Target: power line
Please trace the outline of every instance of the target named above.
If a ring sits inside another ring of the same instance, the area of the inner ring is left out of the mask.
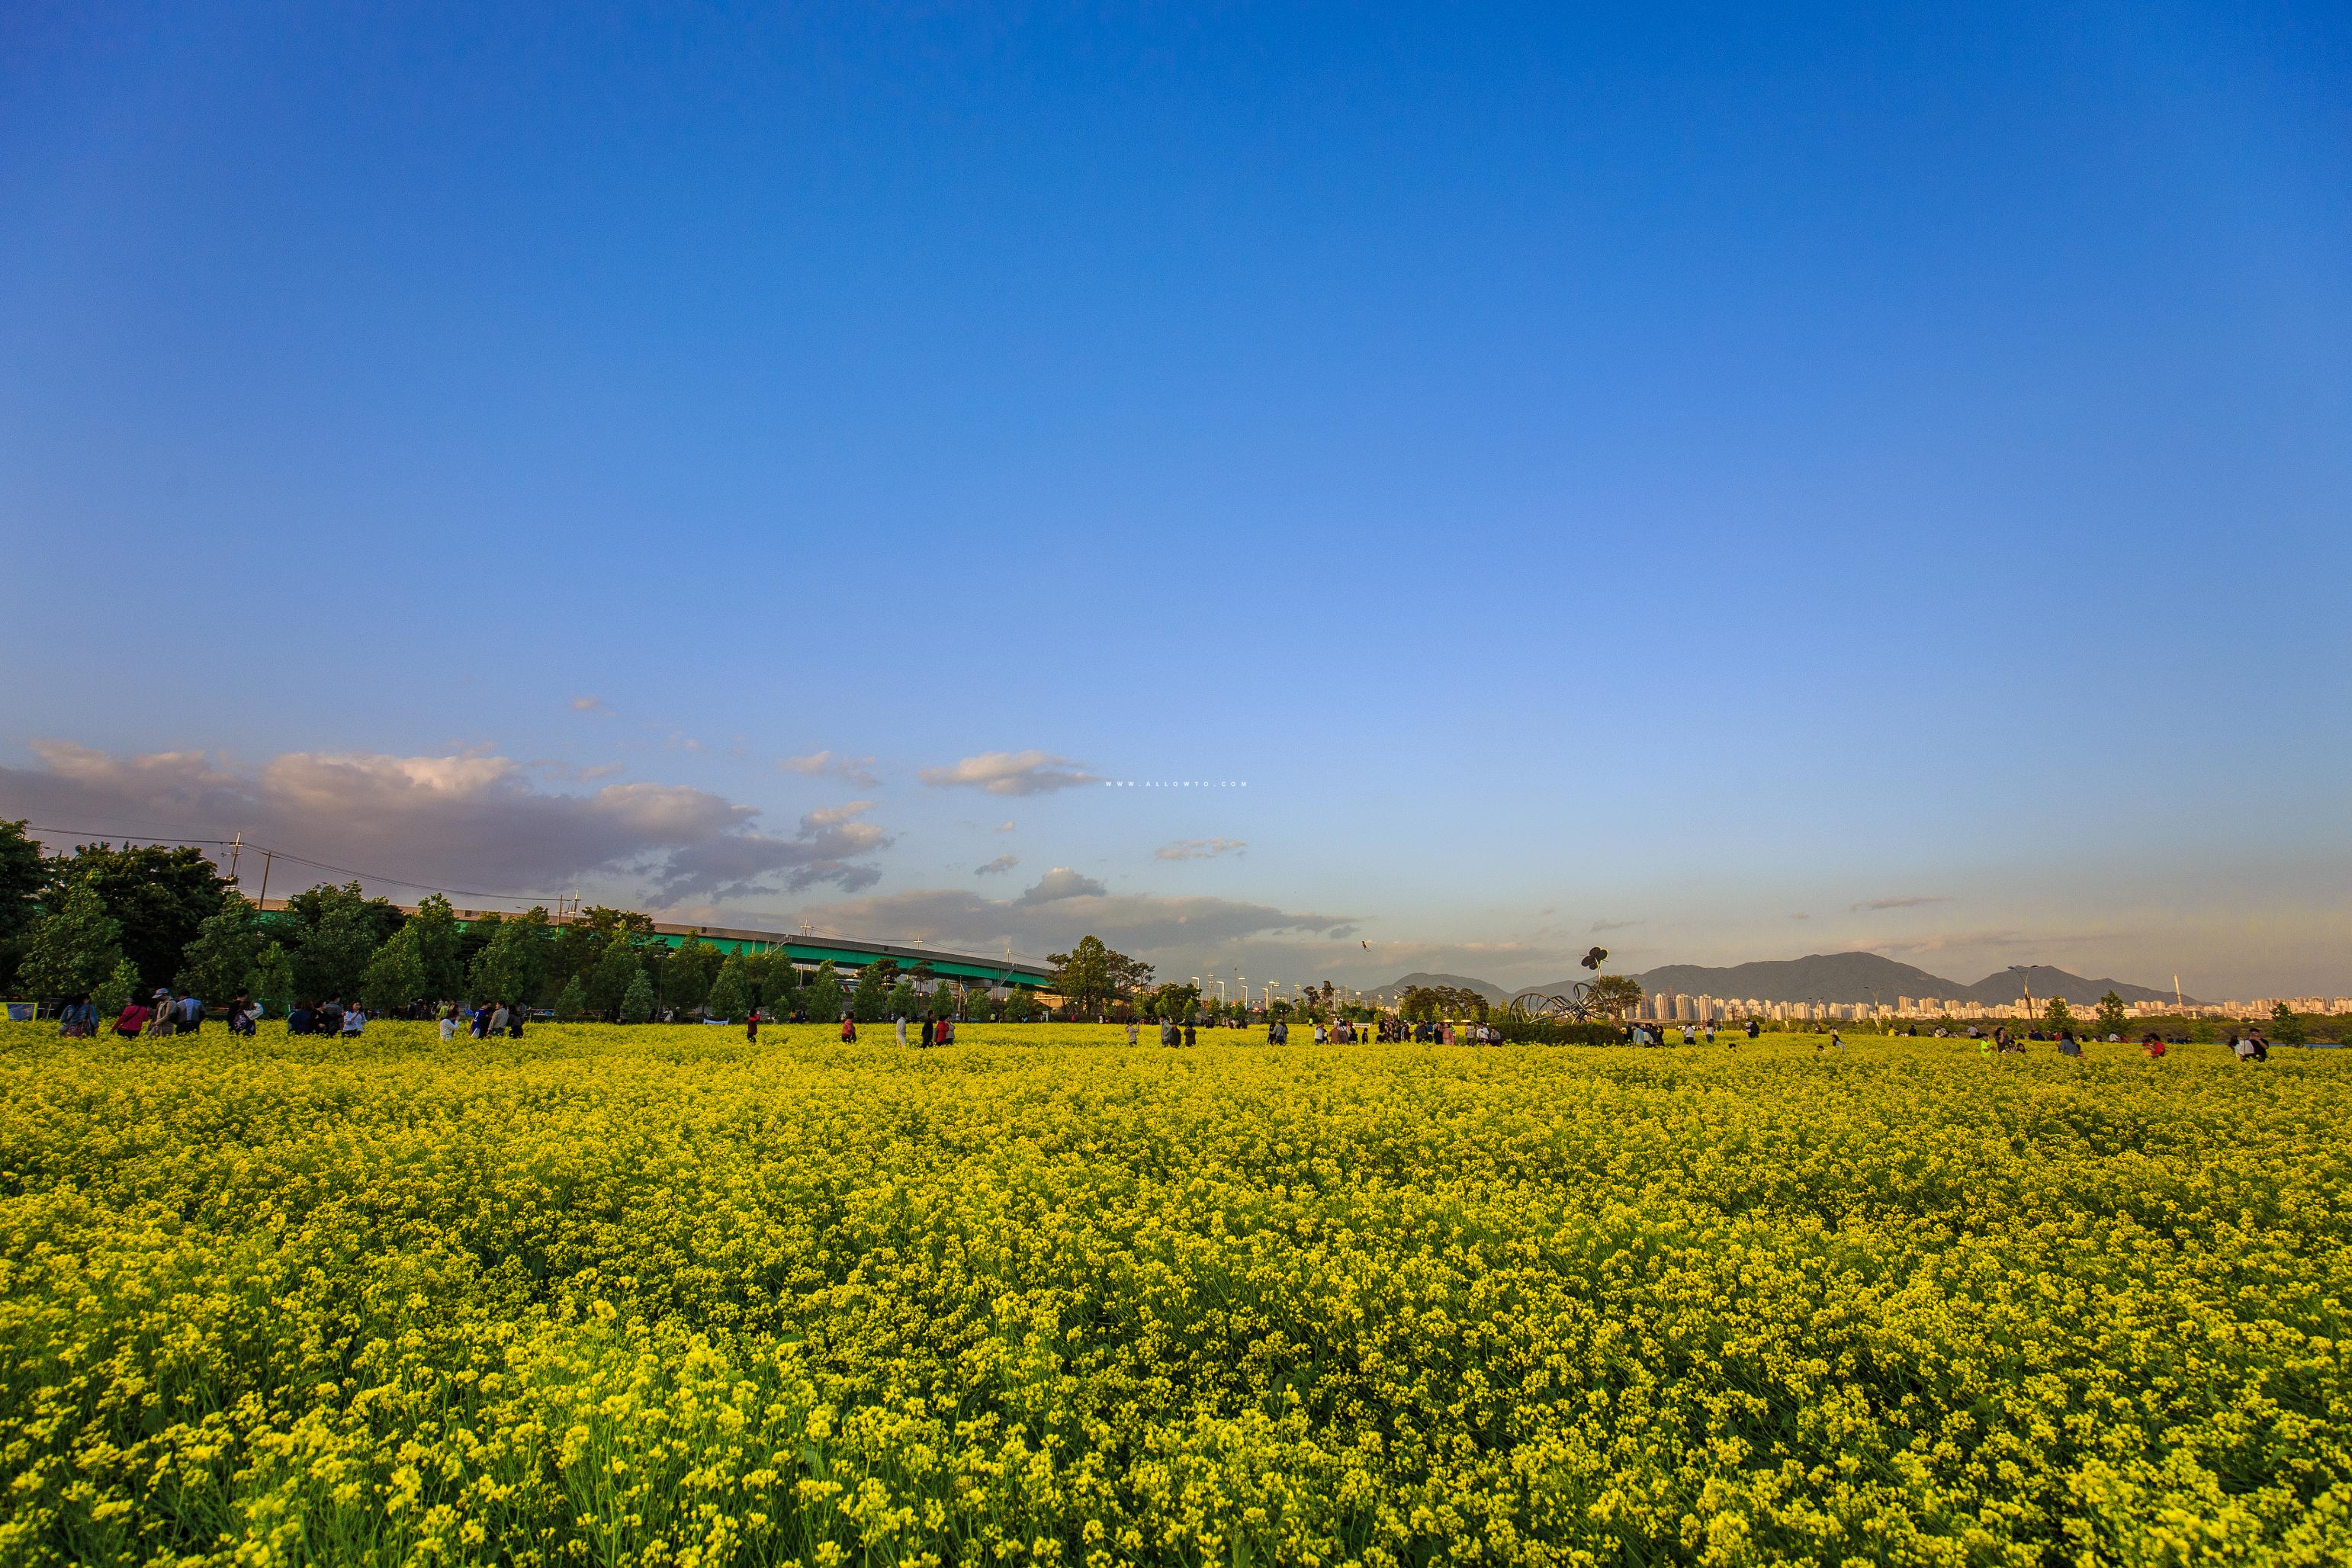
[[[73,837],[119,838],[128,841],[190,847],[227,847],[241,842],[244,847],[319,869],[396,887],[468,898],[522,902],[547,901],[562,896],[556,894],[519,894],[459,889],[331,864],[247,840],[210,840],[165,835],[64,828],[28,824],[31,833]]]

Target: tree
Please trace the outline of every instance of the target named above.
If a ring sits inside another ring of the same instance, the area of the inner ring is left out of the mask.
[[[128,956],[120,946],[121,925],[106,910],[97,888],[88,879],[77,878],[67,884],[50,910],[34,921],[28,931],[18,976],[21,986],[38,998],[57,998],[97,992]]]
[[[1601,974],[1591,984],[1586,998],[1588,1010],[1597,1016],[1621,1018],[1641,1005],[1645,994],[1640,982],[1628,976]]]
[[[913,980],[902,975],[892,988],[887,1000],[888,1015],[895,1018],[908,1018],[920,1016],[920,1003]]]
[[[13,988],[26,931],[42,911],[38,898],[47,873],[37,842],[28,835],[26,820],[0,821],[0,991]]]
[[[683,1013],[704,1007],[710,997],[711,987],[722,963],[718,949],[703,942],[699,937],[689,936],[660,960],[660,994],[664,1004]]]
[[[992,1021],[996,1013],[996,1005],[991,993],[985,989],[976,988],[965,995],[964,1005],[967,1018],[971,1022],[985,1023]],[[937,995],[935,992],[934,1000],[936,1005]]]
[[[211,1002],[227,1002],[243,989],[264,944],[256,907],[232,889],[223,895],[220,910],[202,923],[194,941],[185,948],[176,985]]]
[[[961,1000],[957,987],[953,982],[942,980],[936,983],[929,996],[929,1013],[935,1018],[948,1018],[955,1016]]]
[[[198,848],[151,846],[120,848],[101,844],[79,846],[71,858],[49,861],[49,887],[60,895],[71,881],[81,880],[92,886],[108,915],[118,922],[120,949],[139,967],[142,990],[168,985],[179,972],[183,952],[205,920],[218,911],[227,882]]]
[[[2125,1004],[2117,993],[2111,989],[2100,998],[2094,1023],[2095,1034],[2103,1037],[2110,1035],[2122,1037],[2128,1031],[2129,1024]]]
[[[1033,1001],[1028,987],[1015,986],[1011,989],[1002,1012],[1006,1022],[1025,1023],[1033,1016]]]
[[[635,947],[625,939],[617,939],[610,942],[587,978],[583,990],[587,1006],[599,1017],[614,1017],[625,995],[631,981],[645,972]]]
[[[1047,954],[1048,962],[1055,967],[1051,985],[1071,1007],[1082,1013],[1094,1013],[1108,1004],[1113,994],[1109,967],[1110,950],[1096,936],[1088,933],[1069,952]]]
[[[725,960],[709,994],[706,1009],[709,1016],[732,1020],[745,1017],[751,1009],[752,998],[740,956],[732,956]]]
[[[772,1017],[790,1017],[800,1008],[803,995],[795,967],[784,954],[779,952],[770,965],[767,984],[763,993],[764,1004]]]
[[[888,992],[898,967],[895,961],[885,958],[869,963],[861,969],[850,1000],[853,1016],[858,1022],[877,1022],[887,1016]]]
[[[369,1011],[390,1014],[424,994],[425,965],[414,925],[407,925],[379,947],[370,959],[362,975],[358,995]]]
[[[245,982],[245,988],[253,1000],[282,1016],[291,1009],[297,994],[291,958],[281,944],[272,941],[262,949]]]
[[[2307,1043],[2308,1034],[2300,1017],[2284,1002],[2274,1003],[2272,1014],[2272,1036],[2279,1044],[2301,1046]]]
[[[416,912],[402,929],[413,934],[420,973],[415,996],[438,1001],[456,1000],[464,990],[464,970],[459,959],[461,938],[455,912],[446,897],[434,892],[421,901]]]
[[[565,1021],[575,1021],[584,1016],[588,1009],[588,1001],[585,990],[579,977],[575,975],[566,981],[556,1000],[555,1010],[559,1017]]]
[[[320,884],[287,901],[296,944],[292,954],[299,993],[310,1001],[356,996],[369,962],[402,922],[398,912],[383,900],[366,899],[357,880],[340,887]]]
[[[27,819],[0,821],[0,942],[18,937],[40,913],[38,899],[46,876],[38,844],[27,833]]]
[[[837,1022],[841,1016],[843,998],[835,962],[827,959],[821,962],[810,984],[803,990],[803,1005],[806,1016],[812,1021],[826,1023]]]
[[[621,1005],[620,1018],[624,1024],[638,1025],[646,1023],[651,1018],[655,1005],[655,995],[651,982],[642,970],[631,982]]]
[[[543,928],[520,920],[500,921],[489,942],[473,960],[468,988],[474,999],[485,1001],[527,1001],[544,994],[544,967],[552,946]]]
[[[2063,997],[2053,996],[2045,1006],[2042,1021],[2046,1028],[2053,1032],[2074,1029],[2076,1022]]]
[[[116,961],[110,973],[99,985],[91,998],[96,1009],[102,1016],[119,1014],[141,986],[141,976],[135,963],[126,956]]]

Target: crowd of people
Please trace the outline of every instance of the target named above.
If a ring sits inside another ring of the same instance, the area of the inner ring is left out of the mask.
[[[1364,1039],[1444,1045],[1503,1043],[1504,1029],[1487,1022],[1380,1019],[1360,1025],[1348,1020],[1312,1023],[1313,1042],[1344,1044]],[[159,988],[145,1002],[133,998],[111,1020],[110,1031],[120,1037],[161,1037],[197,1033],[213,1013],[196,994]],[[531,1008],[498,1000],[475,1004],[449,1003],[437,1015],[439,1037],[446,1043],[463,1032],[473,1038],[521,1038]],[[288,1034],[352,1037],[362,1035],[369,1016],[359,1005],[333,999],[299,1003],[288,1012]],[[1983,1056],[2026,1052],[2029,1043],[2054,1042],[2060,1056],[2082,1058],[2084,1039],[2063,1026],[2049,1037],[2038,1028],[2021,1036],[2001,1026],[1987,1032],[1971,1024],[1964,1033]],[[73,997],[58,1013],[59,1034],[70,1037],[93,1037],[110,1026],[88,994]],[[957,1037],[954,1019],[922,1017],[911,1036],[908,1017],[894,1019],[896,1042],[925,1048],[952,1045]],[[230,1034],[251,1036],[263,1009],[240,992],[221,1016]],[[2270,1045],[2259,1029],[2231,1032],[2225,1043],[2240,1063],[2267,1061]],[[1196,1021],[1161,1020],[1159,1037],[1165,1047],[1192,1047],[1197,1042]],[[1666,1044],[1664,1026],[1637,1020],[1625,1026],[1626,1043],[1651,1047]],[[1712,1022],[1680,1024],[1683,1044],[1717,1044],[1718,1027]],[[2138,1044],[2150,1059],[2163,1058],[2172,1042],[2151,1031]],[[1725,1030],[1732,1046],[1759,1037],[1762,1024],[1751,1017],[1740,1028]],[[1289,1021],[1276,1017],[1266,1024],[1265,1042],[1280,1046],[1290,1041]],[[764,1017],[756,1008],[746,1018],[747,1038],[756,1045]],[[855,1044],[859,1036],[854,1016],[843,1015],[839,1039]],[[1832,1029],[1816,1049],[1846,1049],[1840,1033]],[[436,1016],[428,1005],[403,1009],[403,1017]],[[1138,1044],[1141,1026],[1132,1020],[1126,1025],[1127,1044]],[[1938,1026],[1933,1037],[1949,1037],[1953,1032]],[[2110,1032],[2107,1042],[2121,1043],[2121,1036]]]
[[[120,1037],[162,1037],[197,1033],[212,1013],[194,992],[175,994],[167,988],[158,988],[144,1002],[133,996],[110,1022],[102,1018],[96,1000],[87,993],[70,998],[58,1013],[59,1034],[68,1037],[91,1037],[107,1029]],[[241,992],[221,1015],[230,1034],[252,1035],[260,1010]]]

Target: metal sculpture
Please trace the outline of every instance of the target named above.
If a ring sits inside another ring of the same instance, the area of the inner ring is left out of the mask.
[[[1530,1021],[1564,1019],[1578,1022],[1588,1021],[1593,1016],[1590,997],[1600,977],[1600,968],[1609,955],[1607,950],[1595,945],[1579,962],[1594,975],[1593,981],[1576,983],[1566,994],[1530,992],[1513,997],[1508,1009],[1515,1017]]]

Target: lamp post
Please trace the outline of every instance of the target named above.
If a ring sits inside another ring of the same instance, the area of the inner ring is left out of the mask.
[[[2025,965],[2011,965],[2010,969],[2020,976],[2020,983],[2025,1005],[2025,1020],[2030,1026],[2034,1016],[2030,988],[2030,967]]]

